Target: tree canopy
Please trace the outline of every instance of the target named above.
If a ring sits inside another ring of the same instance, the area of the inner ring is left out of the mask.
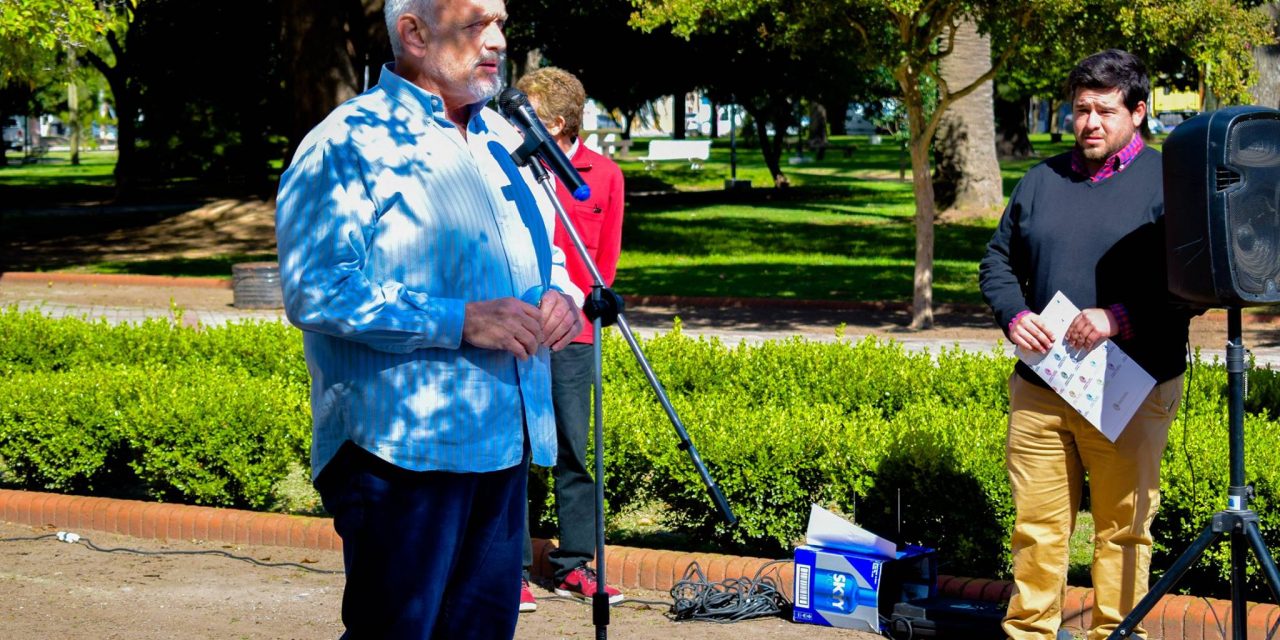
[[[916,205],[916,266],[914,279],[912,328],[932,326],[933,223],[936,216],[929,166],[929,151],[942,114],[956,101],[969,94],[1015,58],[1037,65],[1025,76],[1044,83],[1061,82],[1061,69],[1099,48],[1127,47],[1141,54],[1180,52],[1192,61],[1209,87],[1229,101],[1242,99],[1252,81],[1250,45],[1271,40],[1254,12],[1231,0],[1088,0],[1078,3],[1037,0],[1013,3],[1000,0],[837,0],[818,4],[793,0],[632,0],[638,11],[632,22],[645,30],[668,25],[674,33],[688,37],[754,25],[759,34],[793,48],[855,36],[856,45],[891,71],[907,111]],[[963,87],[951,87],[939,72],[938,63],[952,52],[955,35],[962,20],[970,20],[991,37],[993,60],[989,71]],[[936,107],[927,111],[929,85],[937,86]]]

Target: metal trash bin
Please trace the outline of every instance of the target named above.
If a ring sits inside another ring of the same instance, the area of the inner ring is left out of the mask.
[[[250,262],[232,265],[233,285],[233,304],[236,308],[257,309],[276,309],[283,308],[282,291],[278,262]]]

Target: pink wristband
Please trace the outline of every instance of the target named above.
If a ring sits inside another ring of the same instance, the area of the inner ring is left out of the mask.
[[[1007,333],[1011,335],[1013,331],[1013,329],[1018,323],[1022,317],[1030,313],[1030,310],[1023,310],[1014,316],[1008,325],[1008,329]]]

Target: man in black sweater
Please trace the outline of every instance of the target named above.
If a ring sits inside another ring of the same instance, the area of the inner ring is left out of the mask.
[[[1021,362],[1009,380],[1010,414],[1006,454],[1016,513],[1012,544],[1015,591],[1004,620],[1004,631],[1014,639],[1051,639],[1058,633],[1068,561],[1068,542],[1080,502],[1084,477],[1088,473],[1096,538],[1092,574],[1095,593],[1090,640],[1104,639],[1146,593],[1152,540],[1149,530],[1159,502],[1159,468],[1169,429],[1181,398],[1189,314],[1169,304],[1164,255],[1162,167],[1160,153],[1146,146],[1138,132],[1145,117],[1149,83],[1144,64],[1127,51],[1108,50],[1083,59],[1068,76],[1076,148],[1033,167],[1016,187],[980,267],[980,289],[1010,341],[1026,352],[1045,353],[1060,339],[1074,349],[1089,349],[1109,338],[1155,379],[1157,384],[1113,443]],[[1081,310],[1061,337],[1052,334],[1038,314],[1059,290]]]

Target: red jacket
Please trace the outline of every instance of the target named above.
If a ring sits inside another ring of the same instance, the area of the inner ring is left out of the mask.
[[[624,182],[622,172],[612,160],[587,148],[584,144],[580,144],[570,160],[592,192],[586,202],[575,201],[563,184],[557,180],[556,193],[607,285],[612,287],[620,250],[624,200]],[[568,273],[573,283],[589,298],[594,283],[589,271],[583,262],[557,215],[554,244],[564,251]],[[592,343],[592,325],[583,314],[584,329],[573,342]]]

